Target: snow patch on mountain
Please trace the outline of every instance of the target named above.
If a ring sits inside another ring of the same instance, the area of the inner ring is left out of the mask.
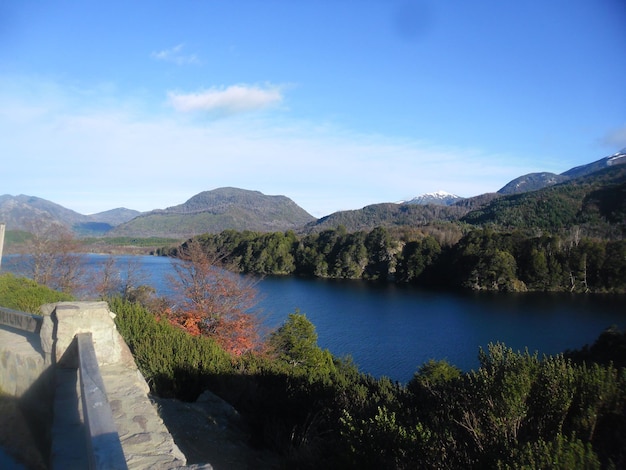
[[[464,198],[457,195],[441,190],[434,192],[426,193],[408,200],[398,202],[398,204],[415,204],[424,205],[428,204],[441,205],[450,205]]]
[[[612,166],[618,164],[623,164],[626,160],[626,148],[625,148],[607,158],[607,164],[608,166]]]

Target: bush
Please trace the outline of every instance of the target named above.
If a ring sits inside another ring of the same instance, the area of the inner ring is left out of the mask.
[[[120,332],[133,354],[139,368],[150,385],[153,392],[162,397],[174,397],[185,400],[194,401],[203,390],[207,389],[212,376],[232,373],[231,357],[211,338],[193,336],[164,320],[160,320],[141,305],[118,298],[111,298],[109,302],[110,309],[117,314],[115,321]]]
[[[41,305],[49,303],[74,300],[73,296],[69,294],[59,292],[38,284],[32,280],[22,277],[17,277],[12,274],[8,273],[0,276],[0,305],[12,309],[37,314],[39,314]]]

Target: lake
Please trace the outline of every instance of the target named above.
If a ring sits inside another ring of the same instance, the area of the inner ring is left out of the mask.
[[[277,327],[298,308],[315,325],[318,336],[318,344],[338,357],[351,356],[361,371],[379,377],[383,375],[404,383],[408,381],[419,366],[429,359],[444,359],[466,371],[478,367],[478,347],[486,348],[489,343],[499,341],[516,350],[537,351],[541,354],[554,354],[593,342],[604,329],[612,325],[624,328],[626,324],[626,295],[589,295],[530,293],[516,294],[427,291],[404,285],[384,285],[362,281],[306,279],[291,277],[267,277],[258,282],[265,325]],[[117,256],[116,261],[121,273],[126,272],[129,263],[139,265],[145,274],[145,283],[153,286],[159,295],[169,295],[167,277],[174,272],[169,259],[149,256]],[[99,269],[109,257],[99,255],[88,255],[89,269]],[[11,270],[11,258],[6,256],[2,263],[3,270]]]

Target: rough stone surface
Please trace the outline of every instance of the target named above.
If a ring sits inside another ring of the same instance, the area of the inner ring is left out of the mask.
[[[129,469],[183,470],[262,469],[281,468],[275,456],[253,450],[247,445],[248,433],[236,410],[212,394],[206,393],[194,405],[172,400],[158,400],[149,398],[149,386],[139,371],[127,346],[117,331],[113,320],[114,316],[105,302],[63,302],[42,306],[43,320],[40,335],[0,328],[0,388],[15,396],[25,395],[38,415],[43,416],[53,410],[51,465],[52,469],[86,468],[85,428],[78,379],[75,342],[75,334],[87,332],[92,333],[95,351],[109,404]],[[40,398],[56,390],[54,401],[42,412],[35,402],[46,403]],[[181,449],[193,456],[191,464],[187,465],[188,458]]]
[[[185,469],[186,459],[176,444],[149,397],[149,387],[139,371],[127,346],[117,331],[112,313],[105,302],[61,302],[42,306],[41,310],[44,318],[39,335],[0,327],[0,386],[5,392],[18,397],[23,394],[34,396],[33,390],[43,388],[50,392],[55,390],[54,404],[50,403],[53,414],[51,437],[51,467],[56,469],[87,468],[85,432],[77,370],[76,334],[88,332],[92,334],[96,357],[115,424],[129,469]],[[210,463],[194,468],[211,469]]]
[[[8,328],[0,330],[0,389],[13,396],[20,397],[37,381],[45,369],[44,359],[39,343],[39,338],[37,334]]]
[[[51,469],[88,468],[88,459],[86,446],[84,445],[86,433],[83,417],[80,395],[80,388],[78,384],[78,374],[76,369],[59,369],[56,373],[56,390],[54,403],[51,451]]]
[[[182,468],[186,463],[186,458],[175,443],[148,396],[149,387],[139,371],[125,343],[117,331],[114,321],[114,314],[108,310],[106,302],[63,302],[42,307],[45,318],[42,328],[42,339],[46,338],[44,349],[48,351],[52,360],[60,360],[65,367],[75,367],[73,342],[76,333],[91,332],[93,339],[94,347],[106,394],[125,457],[129,469],[161,469]],[[57,417],[63,414],[76,415],[76,409],[80,407],[80,390],[76,388],[76,379],[66,378],[65,390],[60,396],[69,397],[63,404],[57,399]],[[53,432],[53,438],[62,439],[84,426],[80,415],[80,423],[70,422]],[[57,387],[64,386],[57,382]]]
[[[70,348],[77,333],[92,333],[94,346],[99,364],[112,364],[122,361],[130,364],[132,357],[123,340],[117,331],[114,321],[115,314],[109,311],[107,302],[60,302],[53,304],[47,304],[41,307],[44,318],[41,330],[41,344],[44,351],[53,363],[59,362],[68,367],[76,367],[74,353]]]
[[[186,463],[186,458],[180,450],[160,417],[147,394],[148,385],[138,371],[123,364],[110,364],[101,366],[101,373],[113,414],[114,419],[129,469],[163,469],[182,468]]]

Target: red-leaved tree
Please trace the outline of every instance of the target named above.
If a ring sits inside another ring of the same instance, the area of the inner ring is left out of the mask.
[[[170,321],[195,335],[203,335],[213,338],[226,350],[237,356],[249,351],[258,350],[262,347],[260,329],[261,321],[257,307],[259,296],[255,281],[251,279],[229,271],[222,266],[221,258],[204,250],[200,242],[192,239],[183,245],[179,251],[179,258],[172,263],[177,276],[171,276],[169,280],[177,293],[176,302],[169,315]]]

